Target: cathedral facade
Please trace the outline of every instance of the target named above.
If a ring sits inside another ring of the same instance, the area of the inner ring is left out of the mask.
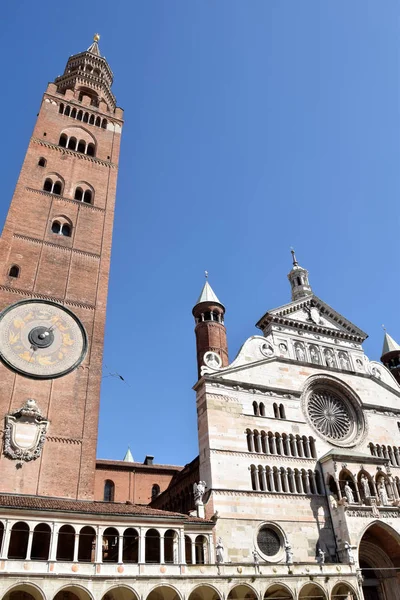
[[[386,333],[381,363],[370,361],[361,347],[367,335],[313,293],[306,269],[300,266],[293,251],[289,281],[292,301],[267,312],[256,324],[261,333],[246,340],[233,362],[229,360],[224,307],[207,280],[193,309],[197,354],[198,380],[195,386],[198,421],[199,455],[185,467],[155,464],[152,456],[137,464],[129,450],[123,461],[96,460],[96,451],[104,330],[114,210],[123,115],[112,92],[113,74],[95,38],[88,50],[69,57],[63,74],[47,86],[3,230],[0,246],[0,411],[4,429],[0,459],[0,594],[6,600],[296,600],[400,600],[400,346]]]

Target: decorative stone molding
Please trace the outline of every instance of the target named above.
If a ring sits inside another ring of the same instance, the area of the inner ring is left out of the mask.
[[[224,383],[219,382],[211,380],[210,379],[209,383],[212,387],[216,387],[221,389],[225,389],[237,391],[241,391],[254,394],[259,394],[265,396],[288,399],[299,397],[301,394],[301,392],[296,390],[289,390],[267,389],[260,386],[255,387],[253,383],[251,386],[246,386],[245,384],[239,385],[235,382],[230,382],[225,380]]]
[[[88,304],[77,302],[69,301],[61,298],[49,296],[41,294],[34,293],[28,290],[25,290],[20,288],[16,288],[9,286],[0,285],[0,289],[13,293],[32,298],[43,299],[48,300],[64,305],[77,307],[90,310],[94,310],[96,306]]]
[[[67,198],[63,196],[53,194],[44,190],[40,190],[36,189],[26,186],[25,189],[29,192],[46,196],[50,199],[61,200],[61,201],[74,204],[85,209],[89,209],[100,212],[104,213],[105,209],[92,204],[83,202],[78,200]]]
[[[34,399],[28,399],[22,407],[14,413],[5,416],[4,447],[3,453],[8,457],[15,460],[29,461],[37,459],[41,454],[42,449],[46,439],[46,433],[49,423],[42,415]]]
[[[47,441],[49,442],[53,442],[64,443],[69,444],[82,445],[82,440],[78,439],[70,438],[66,438],[59,436],[47,436]]]
[[[28,236],[20,234],[13,234],[14,238],[20,239],[34,243],[41,244],[55,248],[58,250],[75,253],[99,260],[100,260],[100,255],[81,250],[77,250],[77,249],[57,244]]]

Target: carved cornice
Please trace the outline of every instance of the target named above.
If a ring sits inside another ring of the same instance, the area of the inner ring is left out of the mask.
[[[68,203],[71,203],[80,207],[91,210],[104,213],[106,209],[95,206],[91,204],[76,200],[68,198],[42,190],[40,190],[26,186],[25,189],[30,192],[37,194],[43,195],[53,199],[58,200],[64,201]]]
[[[225,454],[239,456],[241,457],[254,459],[256,458],[261,459],[264,461],[268,461],[272,458],[276,462],[286,462],[295,463],[304,462],[308,463],[312,462],[317,463],[318,459],[305,457],[296,457],[283,455],[269,454],[260,453],[254,452],[248,452],[228,450],[220,449],[210,448],[210,453],[215,454]]]
[[[71,438],[67,438],[60,436],[47,436],[47,440],[51,442],[56,442],[60,443],[69,444],[82,445],[82,440],[78,439]]]
[[[14,288],[10,286],[0,285],[0,289],[5,291],[32,298],[35,298],[53,301],[62,305],[72,306],[90,310],[95,310],[95,305],[88,304],[86,303],[76,302],[48,295],[40,294],[31,291],[18,288]]]
[[[55,248],[62,251],[68,251],[77,254],[100,260],[100,255],[69,247],[63,246],[50,242],[24,235],[20,234],[13,234],[13,237],[19,239],[26,241],[37,244],[41,244]]]
[[[298,493],[287,493],[264,491],[254,491],[234,490],[214,489],[211,490],[211,494],[230,496],[234,497],[241,496],[245,497],[258,496],[263,497],[268,496],[272,496],[275,498],[288,498],[291,502],[295,498],[307,499],[308,500],[312,497],[322,499],[326,502],[326,495],[321,495]]]
[[[240,382],[240,386],[236,381],[223,379],[223,383],[214,379],[207,379],[207,382],[213,387],[238,391],[243,391],[249,393],[272,397],[288,399],[299,398],[301,395],[301,391],[295,390],[285,390],[263,386],[261,385],[247,384],[243,382]]]
[[[118,168],[116,164],[109,161],[105,161],[82,153],[71,150],[43,140],[38,138],[32,137],[31,141],[45,147],[51,148],[63,154],[67,154],[75,157],[81,160],[85,160],[99,164],[113,169]]]

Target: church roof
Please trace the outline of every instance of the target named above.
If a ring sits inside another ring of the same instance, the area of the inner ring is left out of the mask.
[[[200,295],[196,303],[197,304],[199,304],[203,302],[214,302],[220,304],[222,304],[219,300],[207,280],[204,285]]]
[[[128,462],[134,462],[134,458],[133,457],[129,445],[128,448],[124,457],[123,461]]]
[[[0,494],[0,508],[5,508],[25,510],[36,510],[56,512],[69,512],[85,514],[112,515],[141,516],[160,519],[180,519],[184,521],[203,523],[207,523],[207,520],[190,516],[180,513],[154,509],[144,505],[139,505],[128,502],[124,503],[83,500],[77,500],[47,497],[10,494]]]
[[[385,333],[383,347],[382,352],[382,356],[386,354],[387,353],[395,351],[400,351],[400,347],[398,343],[386,332]]]

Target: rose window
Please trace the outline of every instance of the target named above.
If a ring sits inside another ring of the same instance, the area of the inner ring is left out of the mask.
[[[263,527],[259,532],[257,538],[257,543],[262,553],[269,557],[274,556],[278,553],[281,547],[281,541],[279,536],[275,530],[269,527]]]
[[[332,443],[340,445],[354,445],[364,430],[364,422],[362,413],[355,403],[351,401],[350,397],[345,393],[341,393],[341,390],[329,387],[317,386],[311,389],[306,399],[306,413],[310,423],[320,435]]]

